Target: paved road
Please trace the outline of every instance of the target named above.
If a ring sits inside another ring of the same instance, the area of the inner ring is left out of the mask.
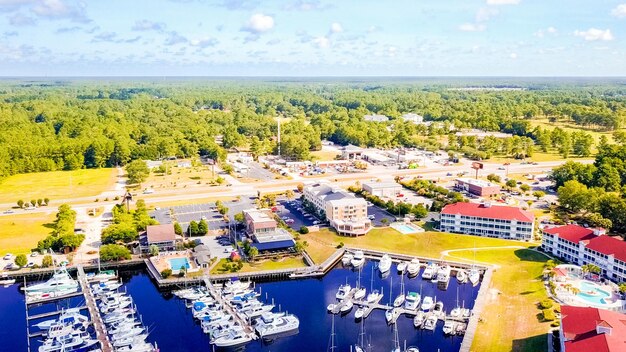
[[[256,195],[256,191],[267,192],[278,192],[293,189],[302,181],[296,180],[274,180],[266,182],[262,182],[251,185],[238,182],[230,186],[212,187],[204,191],[196,189],[181,189],[161,192],[142,196],[147,202],[172,202],[208,198],[222,198],[235,197],[239,195]],[[317,178],[309,181],[327,180],[341,186],[348,186],[359,180],[365,180],[375,178],[386,178],[398,176],[410,176],[421,175],[428,179],[446,178],[448,173],[455,175],[460,172],[468,171],[470,176],[474,174],[470,166],[471,162],[457,165],[433,167],[428,169],[391,170],[387,169],[370,170],[366,172],[355,174],[321,175]],[[533,172],[540,173],[549,171],[556,166],[562,165],[563,161],[551,161],[549,162],[541,162],[536,165],[529,165],[513,164],[509,166],[509,174]],[[51,207],[55,207],[66,202],[72,204],[74,208],[94,206],[93,200],[97,197],[79,197],[53,200],[48,208],[44,207],[27,211],[33,213],[46,212]],[[490,173],[503,173],[504,171],[498,169],[503,164],[484,162],[484,169],[480,171],[480,175],[486,175]],[[12,208],[15,203],[0,204],[0,209]],[[97,206],[114,205],[115,201],[99,202]],[[584,163],[592,163],[594,160],[585,160]],[[23,213],[19,210],[14,213]],[[6,214],[0,213],[0,217]]]

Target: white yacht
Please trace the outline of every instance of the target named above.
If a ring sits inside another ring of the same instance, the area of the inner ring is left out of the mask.
[[[55,272],[51,278],[45,282],[37,284],[31,286],[27,286],[23,287],[23,290],[28,293],[48,293],[68,290],[72,290],[77,291],[79,286],[78,282],[71,277],[64,266],[62,268]]]
[[[430,311],[433,308],[434,304],[433,298],[430,296],[425,296],[423,299],[421,307],[422,310],[426,312],[426,311]]]
[[[249,288],[251,283],[252,282],[244,282],[237,279],[238,280],[233,280],[229,281],[224,284],[224,292],[226,293],[233,292],[239,290],[244,290]]]
[[[468,277],[466,272],[464,271],[466,270],[458,269],[456,274],[456,278],[459,283],[465,283],[468,281]]]
[[[445,311],[443,310],[444,306],[443,302],[441,301],[439,301],[435,303],[433,310],[434,315],[438,318],[443,319],[441,318],[445,317]]]
[[[354,293],[353,297],[355,300],[359,300],[364,298],[366,294],[366,288],[362,287],[358,288],[356,288]]]
[[[430,262],[429,262],[425,268],[424,272],[422,274],[422,278],[428,280],[429,280],[436,276],[438,267],[437,264]]]
[[[440,267],[438,271],[437,272],[437,282],[442,283],[447,283],[449,282],[451,269],[448,265],[443,265],[445,266]]]
[[[0,278],[0,285],[4,285],[6,287],[10,285],[15,284],[16,280],[12,278],[9,278],[6,274],[2,274],[2,275]]]
[[[243,311],[243,312],[247,318],[255,318],[260,316],[265,313],[269,312],[274,308],[274,304],[259,304],[248,309]]]
[[[131,337],[137,336],[145,332],[145,329],[142,327],[134,327],[118,333],[116,334],[111,335],[111,340],[114,342],[118,340],[122,340]]]
[[[250,342],[253,339],[247,335],[242,331],[235,330],[231,330],[229,334],[225,336],[219,337],[212,342],[218,347],[232,347],[242,345]]]
[[[393,303],[394,307],[399,307],[403,305],[405,303],[406,297],[404,293],[400,293],[396,298]]]
[[[113,345],[116,348],[127,346],[135,344],[140,344],[141,342],[145,342],[146,339],[148,335],[145,333],[143,334],[142,334],[131,337],[125,339],[121,339],[114,342]]]
[[[392,262],[390,257],[386,254],[384,254],[381,258],[379,264],[379,269],[381,273],[384,273],[389,272]]]
[[[374,290],[368,294],[366,298],[366,301],[369,303],[373,303],[379,301],[383,295],[382,293],[377,290]]]
[[[353,304],[351,300],[347,300],[343,306],[341,306],[340,311],[342,313],[346,313],[350,311],[353,307]]]
[[[394,313],[393,309],[389,309],[385,311],[385,317],[387,324],[389,324],[393,321],[393,317]]]
[[[144,341],[144,342],[135,343],[129,344],[131,345],[121,347],[116,349],[116,352],[152,352],[159,351],[153,345]]]
[[[270,313],[262,315],[255,328],[261,338],[277,334],[289,332],[295,330],[299,329],[299,319],[294,315],[287,315],[276,317]]]
[[[438,318],[434,315],[429,315],[425,320],[423,326],[424,329],[429,330],[435,330],[437,324]]]
[[[471,282],[473,286],[475,286],[479,283],[480,279],[480,273],[478,269],[474,268],[471,268],[468,277],[469,277],[469,281]]]
[[[452,335],[456,333],[456,322],[452,320],[446,320],[444,324],[443,329],[444,334],[448,335]]]
[[[52,319],[41,322],[33,325],[42,330],[46,330],[51,328],[54,324],[60,321],[65,322],[69,324],[79,324],[88,323],[89,319],[87,316],[80,314],[80,310],[76,308],[72,308],[62,312],[57,319]]]
[[[356,320],[363,318],[365,311],[366,310],[362,307],[359,307],[355,312],[355,319],[358,319]]]
[[[99,340],[92,339],[78,335],[70,335],[72,334],[58,338],[45,340],[44,342],[38,349],[39,352],[60,352],[81,350],[85,350],[90,347],[95,345]]]
[[[420,311],[416,314],[416,315],[413,321],[415,329],[416,328],[422,328],[426,317],[424,312]]]
[[[409,277],[414,277],[419,273],[420,267],[420,263],[418,259],[414,258],[414,260],[413,258],[409,264],[408,262],[407,269],[406,267]]]
[[[418,309],[421,301],[421,297],[419,293],[415,292],[408,292],[405,303],[405,309],[414,311]]]
[[[337,299],[342,300],[346,298],[351,290],[351,285],[346,283],[345,285],[341,285],[339,288],[337,293],[336,296]]]
[[[357,251],[355,251],[353,257],[350,262],[353,267],[359,267],[364,264],[365,261],[364,252],[359,250]]]
[[[345,266],[349,265],[351,262],[353,258],[353,255],[351,253],[347,252],[343,255],[342,260],[342,264]]]

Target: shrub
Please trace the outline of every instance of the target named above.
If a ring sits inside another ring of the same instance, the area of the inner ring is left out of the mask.
[[[170,269],[163,269],[165,270],[161,271],[161,275],[163,279],[165,279],[172,275],[172,270]]]
[[[539,303],[541,309],[548,309],[553,307],[553,303],[555,303],[550,299],[545,299],[541,301],[540,304]]]
[[[344,246],[344,244],[345,243],[341,242],[337,245],[337,248],[343,248]]]
[[[53,265],[53,260],[51,255],[45,255],[42,260],[42,264],[41,267],[45,268]]]
[[[542,312],[543,317],[544,321],[553,321],[557,318],[556,317],[554,313],[551,309],[543,309]]]
[[[554,321],[549,325],[552,327],[558,327],[560,326],[560,322],[558,321]]]
[[[100,261],[115,261],[127,259],[131,259],[131,254],[129,249],[122,245],[112,244],[108,244],[100,247]]]
[[[304,226],[301,226],[299,230],[299,233],[302,234],[308,234],[309,232],[309,231],[308,227]]]

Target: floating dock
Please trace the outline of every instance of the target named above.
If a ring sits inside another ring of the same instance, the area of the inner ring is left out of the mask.
[[[77,266],[78,280],[85,297],[86,305],[89,311],[96,335],[96,337],[100,343],[102,352],[112,352],[113,349],[106,332],[104,322],[103,324],[102,318],[96,304],[96,300],[90,287],[89,286],[87,278],[82,266]]]

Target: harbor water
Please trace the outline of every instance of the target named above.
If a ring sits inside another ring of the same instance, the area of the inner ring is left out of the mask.
[[[261,292],[261,299],[277,305],[274,311],[283,310],[296,315],[301,320],[298,334],[277,338],[273,341],[254,341],[237,350],[244,351],[272,351],[277,352],[300,351],[327,351],[330,346],[332,315],[326,311],[327,305],[334,302],[338,287],[346,282],[355,287],[359,273],[350,268],[343,268],[340,264],[322,278],[256,283],[256,290]],[[125,290],[134,298],[138,313],[150,333],[147,341],[157,343],[161,351],[174,351],[187,352],[212,350],[208,336],[203,333],[200,324],[193,319],[191,311],[185,307],[184,302],[165,290],[160,291],[150,279],[145,270],[120,272]],[[2,314],[0,321],[0,350],[13,351],[27,351],[26,322],[24,307],[24,297],[16,284],[8,288],[0,288],[0,310]],[[439,322],[435,331],[418,330],[413,328],[413,317],[400,316],[397,321],[400,345],[418,346],[421,351],[457,352],[460,347],[463,336],[445,336],[442,331],[443,321]],[[404,278],[405,290],[420,293],[422,297],[431,296],[444,303],[444,309],[447,313],[457,305],[457,300],[467,308],[472,308],[480,286],[473,287],[469,284],[458,284],[453,276],[446,290],[438,289],[436,283],[421,279],[420,275],[410,280],[405,273]],[[361,286],[381,290],[385,294],[380,304],[390,304],[390,285],[393,281],[391,302],[400,293],[401,277],[393,265],[387,277],[382,278],[376,267],[376,262],[367,261],[361,269]],[[376,309],[364,321],[364,340],[372,346],[372,351],[390,351],[393,346],[393,328],[385,323],[384,310]],[[359,340],[361,324],[354,320],[354,308],[347,315],[335,315],[335,351],[350,351],[350,346]],[[76,307],[84,303],[81,296],[53,304],[48,304],[30,309],[30,314],[38,314],[66,307]],[[39,341],[35,337],[31,342],[31,350],[35,351]]]

